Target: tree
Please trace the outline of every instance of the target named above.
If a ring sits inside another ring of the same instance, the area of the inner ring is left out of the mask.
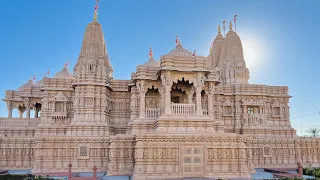
[[[310,128],[308,131],[307,129],[307,134],[308,132],[311,136],[312,134],[312,137],[316,138],[316,137],[320,131],[320,128],[314,127]]]

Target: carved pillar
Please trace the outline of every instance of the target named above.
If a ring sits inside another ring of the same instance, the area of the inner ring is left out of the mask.
[[[23,118],[23,113],[25,112],[25,108],[20,106],[18,109],[19,113],[19,118]]]
[[[193,96],[195,92],[195,89],[192,85],[192,87],[187,95],[188,95],[188,104],[192,104],[193,103],[192,99],[193,101]]]
[[[138,82],[137,83],[137,89],[139,93],[140,99],[140,116],[138,117],[142,118],[145,118],[145,92],[146,94],[145,82],[146,81],[142,80]]]
[[[8,117],[8,118],[12,118],[12,108],[13,110],[12,106],[12,102],[11,101],[7,101]]]
[[[140,94],[140,118],[145,118],[145,93],[143,92],[138,93]]]
[[[171,99],[171,89],[170,89],[167,87],[165,87],[165,114],[171,114],[171,101],[170,103]]]
[[[30,106],[30,102],[29,98],[25,98],[24,101],[24,105],[26,108],[26,118],[28,118],[29,120],[30,116],[30,110],[31,112]]]
[[[171,93],[172,83],[172,75],[170,71],[164,71],[161,75],[162,85],[164,86],[165,92],[165,114],[171,114],[171,95],[170,91]]]
[[[198,115],[202,115],[201,99],[201,93],[202,89],[198,87],[196,89],[196,114]]]
[[[214,82],[209,82],[208,93],[208,114],[209,116],[213,116],[213,96],[215,89],[214,90],[215,86],[213,83]]]
[[[38,115],[39,111],[36,107],[35,109],[34,118],[38,118]]]
[[[160,100],[160,113],[162,114],[164,112],[165,106],[165,89],[162,85],[158,90],[160,94],[161,98],[160,96],[161,99]]]
[[[201,98],[201,94],[202,88],[204,84],[204,78],[205,78],[203,73],[199,72],[197,72],[195,84],[193,85],[195,85],[196,93],[196,114],[198,115],[202,115]]]
[[[131,102],[130,106],[131,110],[131,119],[137,118],[136,109],[137,98],[136,93],[136,88],[132,87],[131,92],[131,99],[130,103]]]

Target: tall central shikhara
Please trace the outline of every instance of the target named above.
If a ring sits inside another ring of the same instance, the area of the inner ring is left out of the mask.
[[[110,63],[106,50],[106,46],[101,25],[97,22],[98,6],[98,2],[97,0],[94,10],[94,21],[89,24],[85,32],[81,50],[78,60],[74,69],[75,73],[76,82],[75,83],[74,118],[73,123],[80,124],[100,123],[104,124],[108,124],[108,114],[107,87],[109,83],[112,78],[112,74],[113,70]]]

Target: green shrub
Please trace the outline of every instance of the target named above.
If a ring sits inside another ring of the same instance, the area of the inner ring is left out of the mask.
[[[45,177],[41,176],[27,175],[19,175],[7,174],[3,174],[5,175],[0,175],[0,179],[3,180],[30,180],[28,179],[33,180],[52,180],[52,178]]]

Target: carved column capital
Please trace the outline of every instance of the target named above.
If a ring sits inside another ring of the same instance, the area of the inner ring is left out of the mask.
[[[8,110],[12,110],[14,107],[13,106],[13,102],[11,101],[6,101],[7,108]]]
[[[208,85],[208,93],[209,95],[213,95],[215,92],[215,84],[213,82],[209,82]]]
[[[170,71],[166,71],[162,72],[162,73],[160,77],[162,81],[162,85],[164,86],[166,90],[169,89],[171,90],[171,88],[173,81],[172,72]]]
[[[137,92],[141,95],[139,96],[144,95],[145,95],[145,94],[147,90],[146,85],[146,81],[144,80],[139,80],[139,82],[138,80],[136,84],[137,90]]]
[[[30,108],[31,107],[30,98],[24,98],[23,101],[23,103],[26,108]]]
[[[202,90],[203,85],[204,87],[204,82],[206,78],[203,72],[197,72],[195,75],[195,80],[194,85],[197,91],[200,89]]]

